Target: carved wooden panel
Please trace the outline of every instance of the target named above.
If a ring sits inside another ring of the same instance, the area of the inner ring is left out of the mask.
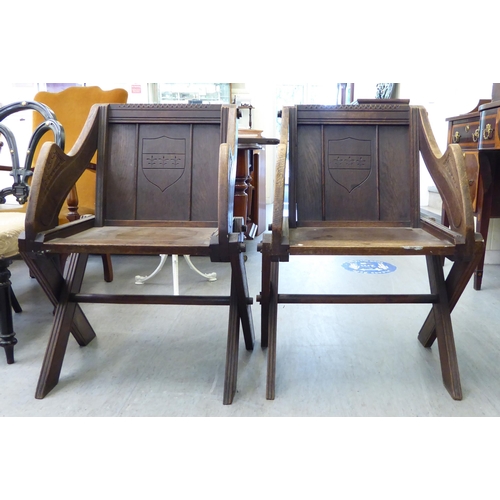
[[[325,214],[326,220],[379,220],[379,202],[377,189],[378,169],[378,163],[376,159],[376,131],[374,127],[367,127],[333,126],[325,128],[325,140],[324,144],[326,165],[325,184]]]
[[[411,213],[410,205],[416,201],[412,189],[415,185],[415,170],[410,166],[408,126],[348,125],[308,125],[298,127],[297,135],[298,153],[295,171],[297,187],[297,215],[299,221],[381,221],[394,223],[398,225],[410,225]]]
[[[109,128],[108,157],[106,176],[104,211],[106,221],[159,221],[217,221],[217,181],[220,134],[220,126],[213,124],[176,124],[146,123],[133,125],[129,124],[111,124]]]

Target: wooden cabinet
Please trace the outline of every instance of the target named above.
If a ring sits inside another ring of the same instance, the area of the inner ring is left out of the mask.
[[[481,100],[474,110],[464,115],[453,117],[446,119],[449,123],[448,130],[448,143],[459,144],[464,152],[464,156],[467,172],[472,203],[474,212],[476,212],[477,204],[477,198],[479,182],[478,142],[479,144],[480,129],[479,106],[490,101],[485,100]]]
[[[459,144],[462,148],[469,181],[470,192],[476,221],[476,231],[481,233],[486,243],[488,236],[489,222],[490,218],[500,218],[500,173],[496,172],[500,169],[500,100],[480,100],[476,108],[469,113],[449,118],[448,137],[448,143]],[[474,289],[480,290],[482,282],[484,263],[484,254],[474,274]],[[446,215],[443,211],[443,223],[447,224],[448,220]],[[493,98],[496,98],[494,84]]]

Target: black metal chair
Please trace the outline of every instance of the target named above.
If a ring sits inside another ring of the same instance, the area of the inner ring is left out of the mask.
[[[55,142],[64,148],[64,132],[51,109],[45,105],[31,101],[22,101],[13,103],[0,108],[0,134],[4,139],[9,149],[11,160],[11,166],[0,166],[0,170],[9,171],[13,179],[13,184],[0,190],[0,346],[5,349],[8,364],[12,364],[14,360],[14,346],[17,342],[13,328],[12,309],[18,313],[23,311],[13,292],[10,279],[11,275],[9,268],[13,257],[19,254],[18,239],[24,229],[26,206],[30,192],[29,180],[33,173],[33,157],[36,146],[40,139],[47,131],[52,130]],[[32,135],[26,153],[24,164],[21,165],[18,146],[14,134],[2,121],[11,114],[31,109],[41,114],[45,120],[36,129]],[[5,207],[8,196],[13,196],[18,204],[10,208]]]

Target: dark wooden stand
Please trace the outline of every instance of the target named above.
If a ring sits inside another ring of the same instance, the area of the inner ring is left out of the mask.
[[[235,190],[235,197],[234,214],[246,220],[246,230],[245,232],[247,239],[252,239],[261,234],[266,228],[266,156],[265,145],[277,145],[280,140],[272,138],[238,137],[238,157],[237,174]]]

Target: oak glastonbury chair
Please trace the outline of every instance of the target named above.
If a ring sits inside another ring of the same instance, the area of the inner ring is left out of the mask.
[[[425,109],[410,105],[408,100],[364,101],[345,106],[296,106],[283,108],[281,138],[278,152],[273,217],[271,232],[265,234],[259,249],[262,253],[262,289],[259,298],[262,314],[262,347],[268,347],[267,399],[275,399],[277,324],[278,304],[430,303],[431,310],[419,334],[420,343],[429,347],[437,336],[444,385],[454,399],[461,399],[462,395],[450,314],[474,270],[481,255],[484,244],[480,235],[474,233],[471,203],[461,148],[452,144],[442,157],[433,136]],[[289,257],[303,255],[363,255],[426,256],[430,294],[364,294],[338,295],[286,294],[279,287],[279,263],[289,261]],[[419,151],[442,197],[451,221],[451,230],[432,220],[420,218],[419,189]],[[289,146],[289,216],[284,215],[285,168]],[[442,263],[443,256],[454,262],[445,281]]]
[[[52,112],[48,107],[42,104],[30,101],[14,102],[0,108],[0,138],[3,137],[10,153],[10,160],[11,166],[0,166],[0,170],[9,171],[12,178],[12,184],[0,190],[0,346],[4,347],[8,364],[14,363],[14,347],[17,342],[13,326],[12,309],[18,313],[23,311],[12,289],[10,278],[11,274],[9,268],[13,257],[19,255],[18,239],[25,227],[26,205],[29,195],[29,181],[32,174],[33,155],[37,144],[41,137],[46,131],[51,130],[55,141],[60,147],[64,147],[64,131]],[[33,110],[42,116],[43,120],[35,130],[26,146],[26,151],[23,165],[20,156],[19,145],[14,134],[3,120],[11,115],[28,110]],[[15,198],[16,203],[6,204],[9,196]]]
[[[254,333],[243,255],[245,248],[241,220],[232,218],[236,162],[236,107],[232,105],[94,105],[80,137],[67,156],[54,144],[43,145],[35,170],[30,204],[27,213],[25,237],[19,240],[23,257],[47,294],[56,306],[55,318],[36,393],[36,398],[43,398],[58,382],[70,331],[81,345],[86,345],[96,336],[79,303],[201,305],[229,305],[229,319],[223,404],[231,404],[236,388],[240,320],[247,351],[253,349]],[[89,253],[90,254],[157,255],[161,253],[210,257],[212,261],[230,263],[232,273],[229,296],[81,294],[80,290]],[[97,149],[96,215],[57,227],[57,216],[67,194],[85,169]],[[69,254],[64,277],[53,264],[53,254]]]

